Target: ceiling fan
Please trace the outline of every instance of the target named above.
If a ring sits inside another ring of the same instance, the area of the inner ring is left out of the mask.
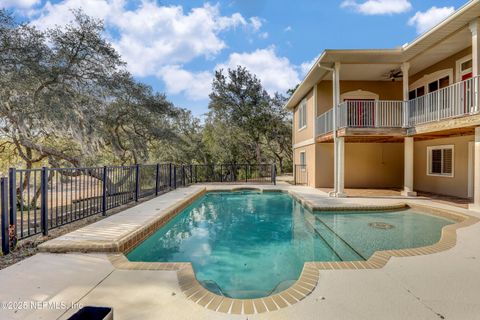
[[[393,69],[383,75],[386,79],[390,80],[393,82],[397,79],[399,79],[403,77],[403,75],[401,69]]]

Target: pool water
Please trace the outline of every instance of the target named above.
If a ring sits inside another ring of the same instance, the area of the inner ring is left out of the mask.
[[[127,255],[128,260],[150,262],[191,262],[198,280],[208,289],[219,294],[234,298],[254,298],[266,296],[285,289],[298,279],[305,261],[345,261],[366,260],[377,250],[409,248],[430,245],[439,241],[442,227],[454,222],[440,217],[417,213],[413,210],[378,212],[310,212],[288,194],[280,192],[237,191],[233,192],[210,192],[197,200]]]

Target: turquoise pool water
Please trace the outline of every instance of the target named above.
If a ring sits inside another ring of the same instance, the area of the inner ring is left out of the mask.
[[[429,215],[416,213],[411,209],[393,212],[310,212],[286,193],[275,192],[263,193],[252,191],[233,192],[216,192],[208,193],[196,201],[127,255],[129,260],[151,262],[192,262],[198,280],[209,290],[234,298],[256,298],[280,291],[291,285],[299,277],[305,261],[347,261],[368,259],[377,250],[418,247],[432,244],[440,240],[441,228],[454,222],[447,219]]]

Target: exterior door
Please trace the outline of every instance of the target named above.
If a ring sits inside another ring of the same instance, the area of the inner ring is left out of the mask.
[[[465,61],[458,64],[459,72],[460,79],[463,83],[463,108],[464,113],[470,112],[470,108],[473,107],[473,90],[474,90],[472,82],[463,82],[464,81],[471,79],[473,75],[472,68],[472,60],[470,59]]]
[[[347,103],[348,124],[352,127],[361,127],[359,128],[368,127],[375,127],[375,99],[344,99]]]

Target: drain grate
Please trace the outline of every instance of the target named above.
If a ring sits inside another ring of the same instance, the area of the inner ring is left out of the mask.
[[[373,223],[369,223],[368,225],[373,228],[386,230],[394,228],[394,225],[389,224],[384,222],[371,222]]]

